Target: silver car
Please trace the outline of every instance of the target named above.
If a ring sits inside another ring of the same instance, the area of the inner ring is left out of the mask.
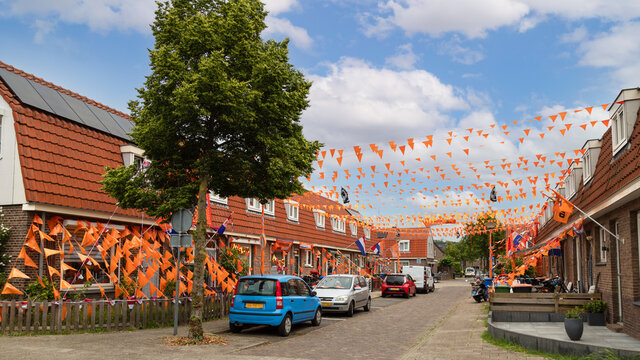
[[[362,276],[346,274],[338,274],[336,275],[330,275],[325,277],[316,285],[315,290],[319,299],[320,299],[323,312],[344,312],[349,317],[353,316],[354,309],[361,307],[366,311],[369,311],[371,307],[371,300],[370,289],[366,281]]]

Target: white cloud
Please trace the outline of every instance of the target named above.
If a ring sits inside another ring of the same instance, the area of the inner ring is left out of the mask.
[[[579,43],[583,41],[587,38],[588,34],[588,30],[585,26],[581,26],[571,31],[573,32],[567,33],[565,34],[560,37],[560,41],[564,43]]]
[[[56,23],[55,21],[50,21],[39,19],[37,19],[33,26],[36,30],[34,37],[34,41],[39,44],[43,44],[45,36],[54,30]]]
[[[261,0],[265,5],[265,10],[267,10],[270,15],[275,15],[286,12],[290,11],[299,5],[297,0]]]
[[[378,4],[378,15],[368,15],[369,23],[365,25],[365,32],[368,36],[384,34],[395,27],[401,28],[408,34],[423,33],[435,37],[451,32],[461,34],[469,38],[481,38],[486,36],[488,32],[506,26],[516,26],[520,32],[524,32],[553,17],[572,21],[584,19],[601,19],[607,21],[627,21],[640,17],[640,2],[625,0],[488,0],[481,1],[471,0],[389,0]]]
[[[468,105],[452,86],[444,84],[434,75],[423,70],[415,70],[395,71],[383,68],[377,68],[361,60],[352,58],[343,58],[337,63],[329,65],[329,72],[326,76],[314,75],[307,76],[313,83],[310,94],[310,107],[303,115],[304,130],[308,138],[321,140],[329,146],[337,145],[365,143],[402,138],[418,134],[425,135],[435,128],[450,125],[452,121],[447,111],[468,109]]]
[[[270,37],[274,35],[283,35],[289,37],[293,43],[295,45],[303,49],[309,49],[313,43],[313,39],[308,34],[306,30],[300,27],[293,25],[289,20],[281,18],[269,16],[266,20],[267,28],[262,35],[265,37]]]
[[[390,57],[385,60],[386,64],[390,65],[396,68],[404,70],[408,70],[413,69],[415,64],[419,58],[413,51],[412,44],[408,43],[398,47],[398,51],[396,55]]]
[[[585,66],[607,68],[612,70],[612,75],[618,87],[634,87],[638,85],[638,75],[640,72],[640,64],[637,59],[640,59],[640,43],[637,35],[640,31],[640,22],[629,22],[613,26],[608,32],[598,33],[591,38],[582,41],[577,49],[581,57],[578,64]]]
[[[439,50],[439,54],[445,54],[451,56],[452,60],[466,65],[470,65],[481,61],[484,57],[483,53],[479,50],[475,50],[462,46],[462,43],[459,37],[454,35],[451,39],[441,43]]]

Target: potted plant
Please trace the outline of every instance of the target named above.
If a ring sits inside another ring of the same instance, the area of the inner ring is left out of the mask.
[[[580,315],[584,314],[584,309],[580,307],[576,306],[575,308],[568,311],[565,316],[564,322],[565,330],[567,334],[571,340],[576,341],[580,340],[583,332],[583,320]]]
[[[583,306],[588,315],[588,324],[591,326],[605,326],[605,318],[604,313],[607,307],[607,302],[600,300],[593,300]]]

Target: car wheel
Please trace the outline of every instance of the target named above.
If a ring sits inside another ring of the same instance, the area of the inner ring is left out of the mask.
[[[278,328],[278,331],[281,336],[285,337],[289,336],[290,333],[292,328],[292,321],[291,314],[287,313],[283,319],[281,323]]]
[[[414,295],[414,298],[417,294],[417,289],[414,289],[413,297]]]
[[[369,297],[366,304],[363,309],[365,310],[363,311],[370,311],[371,307],[371,298]]]
[[[321,323],[322,318],[322,314],[320,309],[319,307],[316,311],[314,318],[311,322],[312,325],[315,326],[319,326]]]
[[[406,297],[404,298],[409,298],[410,296],[410,290],[402,296]]]
[[[387,298],[387,294],[383,293],[381,293],[381,297],[385,298],[386,296]]]
[[[242,325],[237,325],[234,323],[229,323],[229,327],[231,332],[234,333],[239,333],[242,329],[243,328]]]
[[[354,313],[354,304],[352,301],[349,305],[349,307],[346,314],[348,318],[349,317],[352,317]]]
[[[480,297],[474,297],[474,300],[478,303],[480,303],[482,300],[482,298]]]

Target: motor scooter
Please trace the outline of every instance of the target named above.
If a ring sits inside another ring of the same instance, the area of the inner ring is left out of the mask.
[[[475,286],[472,291],[472,296],[476,302],[480,303],[482,300],[487,301],[488,301],[488,291],[486,286],[482,280],[481,279],[477,279]]]

